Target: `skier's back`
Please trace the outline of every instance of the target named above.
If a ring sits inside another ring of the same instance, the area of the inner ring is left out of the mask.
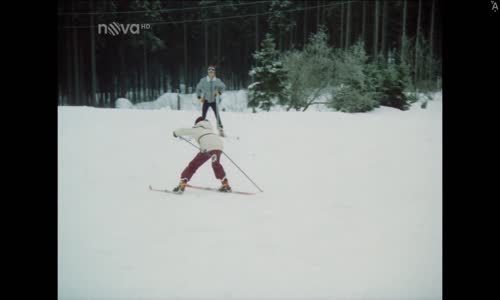
[[[181,179],[179,185],[173,190],[176,192],[183,192],[187,183],[191,178],[199,167],[209,159],[211,159],[214,172],[216,178],[222,181],[222,185],[219,190],[223,192],[229,192],[231,191],[224,169],[220,163],[220,158],[223,148],[223,143],[221,138],[216,134],[214,132],[210,122],[202,117],[198,117],[195,122],[195,125],[191,128],[182,128],[176,129],[173,133],[174,137],[183,136],[192,136],[200,146],[200,151],[184,170],[181,175]]]

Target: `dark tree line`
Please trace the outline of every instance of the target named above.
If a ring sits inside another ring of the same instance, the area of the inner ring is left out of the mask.
[[[63,105],[82,105],[112,107],[116,98],[125,97],[135,102],[150,101],[166,92],[189,92],[206,73],[207,64],[217,64],[217,76],[223,79],[230,90],[245,89],[252,81],[249,71],[254,63],[252,55],[259,46],[267,33],[271,33],[275,38],[278,50],[301,49],[307,41],[311,33],[315,33],[322,24],[331,32],[329,42],[332,47],[347,48],[360,39],[365,43],[369,55],[387,57],[394,51],[404,53],[405,42],[416,48],[423,42],[436,59],[437,65],[441,60],[441,2],[437,0],[385,1],[223,1],[94,0],[90,1],[59,1],[58,6],[58,83],[59,103]],[[435,80],[441,76],[439,65],[433,68],[425,66],[416,50],[412,56],[406,58],[411,62],[414,82]],[[150,29],[141,29],[139,34],[123,33],[115,35],[98,33],[98,24],[110,24],[114,22],[121,24],[148,24]],[[182,84],[186,90],[180,90]]]

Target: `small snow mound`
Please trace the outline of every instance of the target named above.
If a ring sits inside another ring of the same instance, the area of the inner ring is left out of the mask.
[[[135,106],[131,103],[131,101],[125,98],[118,98],[115,103],[115,107],[121,109],[131,109]]]

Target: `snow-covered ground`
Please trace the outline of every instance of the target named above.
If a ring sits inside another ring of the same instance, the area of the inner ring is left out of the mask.
[[[85,107],[58,107],[58,299],[442,299],[442,102],[438,94],[423,110],[417,104],[407,111],[383,107],[369,113],[351,114],[336,112],[263,112],[255,114],[234,107],[221,114],[227,132],[232,138],[225,139],[225,151],[265,192],[252,196],[188,190],[182,196],[151,192],[147,186],[173,188],[178,182],[180,173],[197,152],[192,146],[172,136],[172,131],[179,127],[190,127],[199,113],[199,103],[193,102],[191,109],[180,111],[168,109],[101,109]],[[222,161],[234,190],[258,191],[224,156]],[[193,177],[191,184],[215,187],[219,185],[208,162]],[[209,110],[209,120],[215,121],[213,113]]]

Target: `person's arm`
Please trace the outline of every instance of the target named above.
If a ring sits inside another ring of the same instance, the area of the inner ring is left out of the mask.
[[[196,87],[196,93],[198,98],[201,98],[203,95],[202,85],[203,77],[199,82]]]
[[[194,137],[196,132],[196,128],[181,128],[174,130],[173,134],[175,136],[173,137],[185,136],[189,136]]]
[[[204,78],[201,78],[196,88],[197,97],[199,101],[203,103],[205,102],[204,95],[204,91],[203,86],[204,82]]]
[[[225,88],[226,88],[225,84],[219,79],[219,94],[221,94],[225,92]]]
[[[218,100],[219,104],[222,100],[222,98],[220,97],[225,90],[225,84],[219,79],[217,79],[216,84],[216,90],[215,97],[219,97]]]

